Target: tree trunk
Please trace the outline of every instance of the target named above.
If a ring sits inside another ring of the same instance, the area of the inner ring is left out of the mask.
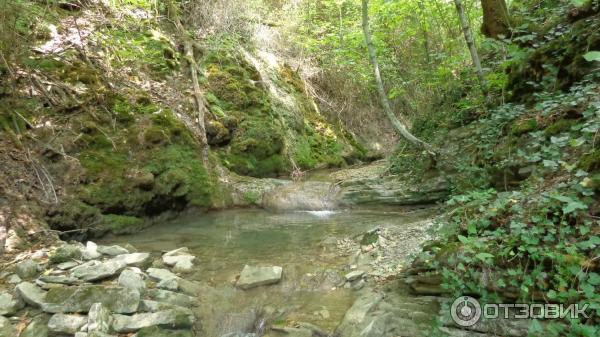
[[[496,39],[500,38],[500,36],[509,37],[511,32],[510,18],[505,0],[481,0],[483,12],[483,20],[482,31],[485,36]]]
[[[466,42],[470,52],[471,56],[480,84],[481,90],[487,101],[488,96],[487,83],[484,75],[483,70],[470,26],[468,18],[465,12],[464,7],[461,0],[454,0],[456,7],[460,20],[461,27],[463,31]]]
[[[187,33],[182,23],[178,13],[178,9],[172,1],[169,1],[167,6],[168,14],[174,23],[179,36],[183,41],[185,58],[190,70],[190,78],[192,85],[194,102],[196,106],[196,123],[199,130],[199,138],[202,148],[202,160],[207,169],[209,165],[209,146],[206,133],[205,120],[205,116],[208,112],[207,104],[203,96],[198,80],[199,68],[195,59],[193,44],[193,42]]]
[[[370,59],[373,67],[378,94],[385,113],[399,135],[418,148],[426,151],[435,158],[435,154],[432,146],[411,134],[403,123],[397,118],[392,109],[385,90],[382,79],[378,62],[375,48],[372,41],[371,33],[369,27],[368,4],[368,0],[362,0],[362,19],[363,29]]]
[[[427,22],[423,22],[426,20],[427,16],[425,12],[425,5],[423,0],[419,0],[418,4],[419,8],[419,12],[418,19],[423,36],[423,45],[427,64],[431,66],[431,57],[429,37],[429,32]]]

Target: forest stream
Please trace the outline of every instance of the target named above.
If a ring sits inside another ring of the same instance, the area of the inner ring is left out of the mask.
[[[164,226],[154,226],[134,235],[105,238],[105,244],[132,245],[141,251],[160,252],[186,246],[197,259],[194,271],[185,277],[206,287],[199,298],[198,315],[205,333],[210,336],[239,336],[233,333],[255,333],[260,337],[268,326],[289,323],[307,323],[331,334],[335,331],[357,299],[365,294],[375,297],[379,291],[377,283],[399,268],[428,236],[423,225],[434,214],[431,209],[402,211],[380,208],[353,210],[348,209],[274,212],[255,209],[234,209],[203,214],[191,213],[183,215]],[[279,266],[283,268],[282,280],[276,284],[242,290],[235,286],[236,280],[245,265],[260,266]],[[347,282],[344,275],[353,271],[366,271],[365,275],[356,282]],[[379,233],[372,243],[361,248],[360,239],[370,233]],[[385,243],[384,235],[392,232],[396,234],[393,239],[400,241]],[[438,313],[435,303],[428,307],[431,319]],[[284,331],[273,330],[269,336],[287,335]],[[395,292],[395,296],[409,296],[403,292]],[[418,329],[417,324],[410,321],[410,327]],[[399,242],[405,249],[394,249]],[[380,253],[375,252],[375,245],[380,249]]]

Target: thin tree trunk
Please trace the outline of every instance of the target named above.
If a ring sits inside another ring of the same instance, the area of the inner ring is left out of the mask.
[[[191,79],[193,87],[193,94],[197,110],[197,123],[200,133],[200,141],[203,148],[202,151],[202,157],[205,165],[208,165],[208,152],[209,148],[204,120],[206,114],[208,110],[198,82],[198,74],[199,68],[195,60],[195,57],[193,51],[193,44],[189,39],[184,42],[184,49],[187,61],[189,63]]]
[[[173,2],[168,2],[168,10],[169,16],[173,21],[181,39],[183,39],[185,58],[189,66],[190,74],[190,78],[192,82],[193,96],[196,107],[196,123],[199,130],[199,138],[202,148],[202,160],[206,168],[209,164],[209,146],[206,133],[205,121],[204,120],[208,110],[207,105],[202,93],[198,80],[199,67],[196,62],[194,53],[193,42],[188,36],[178,14],[178,10]]]
[[[419,149],[426,150],[434,158],[436,155],[431,145],[425,142],[411,134],[403,123],[397,118],[392,109],[384,87],[378,62],[375,48],[372,41],[371,33],[369,27],[368,4],[368,0],[362,0],[362,19],[363,29],[370,59],[373,67],[378,94],[385,113],[399,135]]]
[[[511,32],[511,24],[507,6],[505,0],[481,0],[483,12],[483,22],[482,31],[485,36],[497,39],[501,37],[499,36],[509,37]]]
[[[419,10],[418,21],[419,21],[423,36],[423,45],[427,64],[431,66],[431,55],[430,48],[429,33],[427,23],[423,21],[428,17],[425,14],[425,7],[424,0],[419,0],[418,4]]]
[[[463,31],[467,46],[468,46],[474,66],[478,76],[482,93],[487,100],[488,97],[487,82],[485,78],[477,49],[475,44],[473,35],[470,26],[468,18],[465,12],[462,0],[454,0],[456,7],[457,11],[459,15],[461,27]]]

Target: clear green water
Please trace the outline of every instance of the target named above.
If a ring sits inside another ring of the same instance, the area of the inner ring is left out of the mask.
[[[413,212],[409,214],[382,211],[341,211],[333,214],[304,212],[282,213],[272,213],[261,210],[240,209],[208,213],[185,215],[171,222],[155,226],[134,235],[109,238],[108,242],[119,244],[130,243],[141,251],[164,251],[186,246],[197,256],[195,272],[185,277],[203,283],[207,287],[200,299],[204,330],[211,335],[218,336],[230,328],[222,326],[231,319],[231,315],[247,313],[253,311],[273,321],[299,321],[312,323],[332,332],[353,302],[355,294],[352,290],[341,288],[332,289],[331,285],[322,281],[324,272],[329,269],[337,271],[342,276],[346,271],[351,257],[340,254],[335,244],[337,240],[357,236],[374,227],[400,226],[423,218],[428,212]],[[245,264],[256,265],[278,265],[283,267],[283,280],[277,285],[256,288],[246,291],[235,289],[234,283]]]

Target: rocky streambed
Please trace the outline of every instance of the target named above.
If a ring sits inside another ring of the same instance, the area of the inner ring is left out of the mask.
[[[222,233],[229,233],[229,243],[220,242],[229,248],[218,251],[206,231],[210,227],[192,228],[203,240],[197,238],[165,240],[161,229],[167,228],[171,235],[189,227],[175,224],[153,228],[134,236],[107,240],[108,244],[61,243],[55,247],[24,253],[5,266],[0,275],[0,336],[42,337],[49,336],[136,336],[209,336],[213,337],[302,336],[392,336],[411,330],[411,336],[424,336],[432,325],[439,306],[436,298],[413,298],[392,280],[429,236],[428,230],[433,224],[425,214],[338,214],[327,217],[306,213],[285,216],[258,211],[236,211],[237,217],[225,217],[209,223],[213,231],[226,223],[237,222],[238,236],[231,234],[228,225],[212,234],[223,240]],[[253,219],[252,212],[260,216],[258,232],[267,235],[257,242],[249,227],[239,223],[240,219]],[[364,231],[364,223],[372,223],[375,216],[382,225]],[[278,230],[292,233],[287,242],[277,235]],[[314,238],[303,242],[303,231],[313,232]],[[146,239],[152,237],[154,249],[149,249]],[[285,241],[279,246],[272,240],[273,236]],[[289,227],[277,228],[284,221]],[[273,249],[262,250],[271,244]],[[353,218],[354,226],[347,225]]]

